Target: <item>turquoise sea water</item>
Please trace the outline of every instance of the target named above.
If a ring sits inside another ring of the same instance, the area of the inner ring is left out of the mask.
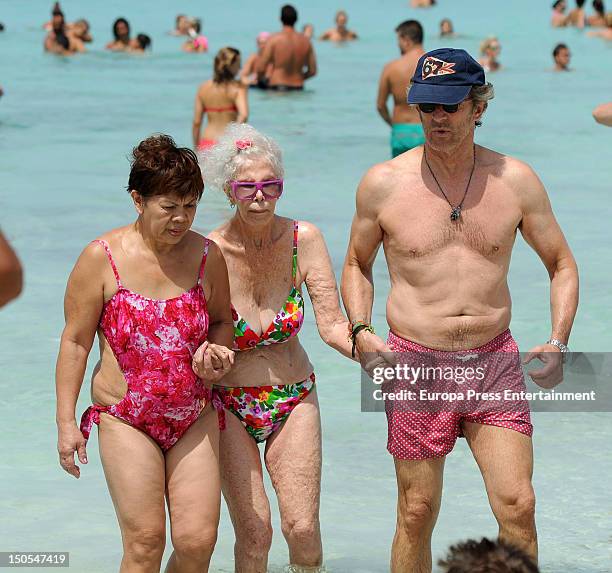
[[[105,230],[130,222],[134,216],[126,190],[130,147],[152,132],[165,132],[189,146],[192,102],[198,83],[210,76],[212,56],[180,53],[181,40],[167,35],[177,11],[201,16],[213,51],[228,43],[249,54],[257,31],[276,29],[280,3],[236,1],[224,3],[107,0],[99,3],[70,0],[61,3],[68,18],[89,17],[95,42],[89,54],[69,59],[43,55],[41,23],[49,16],[50,1],[0,1],[0,19],[8,29],[0,35],[0,83],[7,93],[0,101],[0,224],[26,264],[26,290],[19,300],[0,312],[0,482],[0,550],[70,551],[72,571],[99,573],[117,571],[121,553],[119,532],[97,454],[96,433],[89,444],[90,462],[76,482],[56,464],[53,371],[63,319],[62,298],[67,276],[82,247]],[[403,19],[418,17],[426,27],[426,48],[441,47],[436,35],[439,19],[451,16],[461,37],[451,43],[475,52],[482,37],[494,33],[501,39],[503,71],[491,77],[497,93],[477,134],[477,142],[523,159],[534,167],[546,185],[559,220],[580,264],[581,302],[571,344],[583,352],[612,350],[610,291],[610,200],[612,131],[595,124],[590,115],[595,105],[612,99],[612,46],[577,31],[549,29],[549,1],[441,0],[434,10],[410,10],[405,0],[349,1],[340,6],[314,0],[297,2],[301,25],[312,21],[318,34],[330,25],[336,8],[345,7],[362,40],[346,47],[316,42],[320,72],[302,95],[251,93],[251,123],[277,138],[286,155],[286,195],[279,205],[281,214],[314,221],[324,232],[338,274],[344,256],[357,183],[367,167],[388,157],[388,129],[375,112],[376,86],[382,64],[397,55],[393,28]],[[336,573],[388,571],[389,549],[393,533],[396,492],[392,459],[387,453],[384,415],[360,413],[359,371],[321,343],[309,312],[302,339],[316,367],[324,430],[324,467],[321,517],[327,568]],[[537,516],[543,572],[599,572],[610,571],[612,511],[609,492],[611,420],[609,414],[536,414],[534,439]],[[433,540],[434,556],[439,557],[450,543],[467,537],[496,534],[479,473],[466,445],[461,441],[447,460],[443,505]],[[548,275],[536,256],[519,237],[511,267],[510,285],[514,300],[512,329],[522,351],[545,340],[549,333]],[[114,17],[128,17],[134,32],[148,32],[153,38],[153,53],[140,57],[104,53]],[[198,213],[196,227],[206,233],[231,213],[222,197],[207,192]],[[212,571],[232,571],[233,531],[224,511]],[[552,74],[550,51],[559,40],[568,43],[573,55],[571,74]],[[375,324],[383,332],[387,277],[381,256],[376,273]],[[275,538],[270,558],[271,570],[280,571],[288,558],[276,515]],[[89,401],[87,382],[80,400],[81,412]]]

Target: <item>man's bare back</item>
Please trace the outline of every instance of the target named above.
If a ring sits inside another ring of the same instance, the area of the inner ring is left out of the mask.
[[[285,86],[298,88],[303,86],[304,80],[315,75],[316,71],[316,62],[313,48],[310,40],[290,27],[285,26],[282,31],[270,37],[266,43],[262,56],[258,65],[258,70],[265,70],[269,63],[273,63],[273,70],[269,81],[269,86]]]
[[[388,63],[383,70],[380,81],[379,96],[379,107],[383,100],[385,102],[390,94],[393,98],[394,106],[392,116],[392,124],[405,123],[420,123],[420,119],[417,111],[407,104],[406,97],[408,86],[409,88],[410,79],[414,73],[418,61],[424,52],[422,48],[418,47],[403,55],[399,58]]]

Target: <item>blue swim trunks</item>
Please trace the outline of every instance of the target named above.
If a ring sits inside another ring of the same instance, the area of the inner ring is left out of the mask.
[[[425,139],[423,129],[421,124],[414,123],[412,124],[395,124],[392,126],[391,137],[391,145],[392,157],[394,158],[402,153],[425,143]]]

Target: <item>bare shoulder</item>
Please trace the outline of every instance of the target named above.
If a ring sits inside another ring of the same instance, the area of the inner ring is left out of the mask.
[[[358,210],[371,213],[380,211],[385,201],[391,193],[394,187],[394,183],[397,179],[400,171],[394,160],[390,160],[377,164],[372,167],[365,173],[358,186],[356,198]]]
[[[300,245],[314,246],[324,244],[324,240],[323,235],[319,228],[311,222],[299,220],[298,223],[298,237]]]
[[[206,235],[208,239],[216,244],[218,248],[222,250],[226,242],[226,234],[229,224],[227,221]]]
[[[213,82],[211,79],[209,79],[199,85],[198,90],[198,94],[201,95],[206,91],[212,86]]]
[[[513,192],[520,203],[524,211],[537,206],[542,206],[548,203],[548,197],[545,188],[533,168],[528,164],[516,158],[484,148],[479,148],[480,155],[479,160],[484,167],[505,186]]]
[[[485,148],[479,148],[483,151],[481,155],[481,163],[490,170],[494,175],[498,175],[503,182],[519,193],[531,189],[535,186],[541,186],[538,176],[530,165],[516,158],[507,155],[501,154]]]
[[[203,236],[202,241],[206,241],[207,247],[207,262],[215,262],[220,260],[224,260],[223,254],[219,246],[215,240],[208,236],[205,240]]]

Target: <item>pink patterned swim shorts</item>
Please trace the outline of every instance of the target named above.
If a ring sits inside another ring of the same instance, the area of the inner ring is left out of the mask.
[[[458,437],[463,437],[462,423],[469,422],[510,429],[531,437],[533,430],[527,400],[505,401],[506,391],[512,393],[525,391],[525,384],[517,345],[510,332],[506,330],[484,345],[473,349],[461,351],[441,351],[428,348],[402,338],[390,331],[387,343],[397,355],[398,363],[422,368],[434,373],[451,372],[444,380],[414,384],[404,381],[393,381],[393,391],[411,392],[418,398],[414,403],[384,400],[388,424],[388,450],[396,459],[415,460],[443,457],[452,450]],[[471,390],[476,399],[454,402],[444,398],[425,404],[426,399],[419,401],[424,385],[428,396],[441,394],[432,391],[452,389],[454,396],[461,392],[464,398]],[[483,373],[477,385],[466,383],[453,374],[466,371],[467,366],[471,372]],[[489,401],[480,397],[497,395],[497,400]]]

